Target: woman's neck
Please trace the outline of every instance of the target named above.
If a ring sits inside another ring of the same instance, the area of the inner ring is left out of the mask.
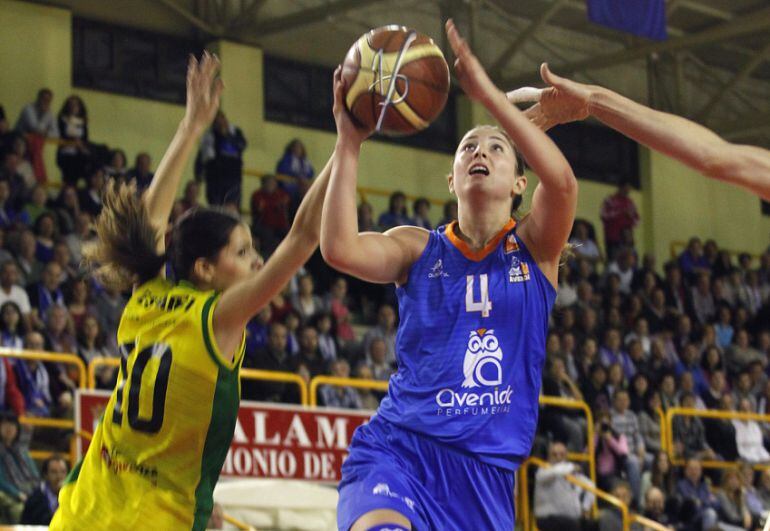
[[[458,211],[457,235],[473,249],[483,249],[499,232],[505,225],[511,217],[506,203],[504,208],[496,208],[481,204],[477,205],[462,202]]]

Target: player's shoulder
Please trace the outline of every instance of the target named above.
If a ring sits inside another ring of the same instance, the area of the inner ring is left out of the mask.
[[[395,239],[398,243],[406,248],[414,261],[420,256],[428,243],[430,238],[431,232],[425,228],[407,225],[394,227],[385,232],[387,236]]]

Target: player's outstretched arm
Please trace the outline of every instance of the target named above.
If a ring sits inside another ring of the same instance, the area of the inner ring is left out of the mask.
[[[756,147],[729,143],[705,127],[681,117],[649,108],[603,87],[582,84],[553,74],[546,63],[541,68],[541,77],[550,86],[542,90],[526,88],[508,93],[509,100],[515,103],[527,101],[538,101],[526,111],[526,115],[537,125],[545,130],[558,124],[583,119],[590,114],[605,124],[644,145],[671,157],[709,177],[740,186],[770,201],[770,151]]]
[[[455,72],[461,86],[470,98],[482,103],[512,139],[540,180],[533,197],[530,215],[521,224],[521,233],[538,263],[545,266],[546,275],[555,285],[559,259],[572,227],[576,210],[578,183],[569,164],[558,148],[545,133],[528,120],[526,116],[514,106],[509,104],[505,94],[495,86],[465,40],[460,35],[450,19],[447,23],[447,34],[456,57]]]
[[[223,86],[221,79],[216,78],[220,68],[220,62],[215,55],[204,52],[200,63],[191,55],[188,65],[186,107],[185,115],[180,123],[176,132],[159,165],[152,182],[143,197],[151,222],[158,231],[158,251],[162,252],[164,248],[164,234],[185,166],[205,129],[211,124],[218,108]]]
[[[315,179],[299,207],[290,231],[264,265],[250,276],[229,288],[224,292],[214,311],[213,324],[218,346],[225,355],[232,355],[238,346],[244,327],[260,311],[279,293],[318,247],[322,207],[335,157],[334,152],[326,165]]]
[[[339,67],[335,72],[334,87],[334,113],[338,134],[335,151],[336,155],[328,191],[324,202],[321,226],[321,251],[327,263],[336,269],[370,282],[385,283],[395,282],[402,283],[406,281],[407,271],[425,247],[429,232],[417,227],[395,227],[384,234],[369,232],[359,234],[356,203],[356,183],[361,145],[370,132],[361,130],[354,125],[344,105],[344,84]]]

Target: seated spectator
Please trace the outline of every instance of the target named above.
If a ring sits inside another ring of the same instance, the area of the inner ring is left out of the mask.
[[[374,379],[384,381],[388,381],[390,377],[395,371],[391,364],[387,363],[386,359],[387,353],[387,349],[385,341],[380,338],[376,338],[370,342],[367,354],[367,362]]]
[[[702,476],[702,466],[700,460],[691,457],[686,463],[683,476],[677,483],[677,495],[680,499],[680,520],[685,522],[700,523],[700,527],[705,530],[710,530],[717,524],[718,516],[717,511],[719,504],[717,498],[710,490],[707,482]]]
[[[663,490],[654,486],[645,491],[644,504],[645,509],[642,515],[647,518],[663,525],[668,525],[673,523],[673,519],[669,517],[666,508],[666,496]]]
[[[99,323],[95,316],[89,314],[84,317],[82,322],[82,326],[78,332],[77,353],[87,366],[95,359],[101,359],[113,357],[117,357],[117,352],[112,352],[106,347],[105,338],[100,328]],[[117,376],[115,367],[105,366],[99,366],[96,371],[95,375],[98,389],[110,389],[114,386]]]
[[[352,409],[361,409],[361,401],[358,393],[355,388],[346,386],[330,385],[322,385],[319,390],[322,402],[325,406]],[[338,378],[350,378],[350,367],[347,361],[343,359],[337,359],[331,363],[331,375]]]
[[[327,309],[331,314],[336,322],[335,335],[341,346],[344,346],[355,340],[355,333],[351,325],[351,314],[347,300],[347,282],[344,277],[337,277],[332,284],[330,291],[326,298],[325,303]]]
[[[690,297],[692,312],[701,326],[711,321],[716,313],[715,303],[711,289],[710,273],[702,272],[697,275],[697,281],[695,285],[690,291]]]
[[[657,392],[651,391],[647,393],[645,406],[638,415],[640,432],[644,441],[645,449],[648,454],[657,455],[662,450],[661,443],[661,418],[657,411],[661,409],[660,395]]]
[[[581,390],[585,401],[594,412],[605,411],[609,411],[609,395],[606,387],[607,373],[603,366],[599,363],[595,363],[589,367],[589,378],[585,381]]]
[[[725,373],[721,370],[717,370],[712,374],[708,388],[702,395],[704,403],[707,409],[718,409],[723,396],[726,391],[727,385]]]
[[[323,305],[320,297],[314,294],[314,282],[311,275],[305,274],[300,277],[299,282],[299,288],[298,292],[291,300],[292,307],[298,312],[303,322],[308,322],[315,317],[315,315],[323,310]]]
[[[767,374],[766,375],[761,361],[754,361],[749,366],[748,370],[750,382],[750,390],[752,398],[756,399],[755,404],[757,410],[758,408],[758,399],[764,392],[767,382],[770,381]]]
[[[627,390],[627,382],[624,375],[622,367],[620,363],[613,363],[609,368],[607,372],[608,377],[607,378],[606,388],[609,396],[614,396],[617,391],[622,390]]]
[[[62,273],[60,266],[55,262],[50,262],[45,267],[41,276],[40,282],[30,285],[27,289],[30,304],[32,308],[31,317],[31,322],[32,326],[38,329],[42,329],[46,326],[43,321],[44,317],[49,311],[50,308],[57,306],[66,309],[65,299],[61,287],[62,283],[61,279]]]
[[[678,261],[683,273],[688,276],[704,272],[709,272],[710,268],[710,264],[703,254],[703,246],[701,240],[696,237],[692,237],[689,241],[686,249],[680,255]]]
[[[624,528],[621,514],[615,507],[608,507],[600,511],[598,523],[599,531],[622,531]],[[611,490],[611,494],[622,502],[629,508],[632,503],[632,492],[628,482],[621,480],[615,480]]]
[[[42,482],[30,493],[25,502],[20,521],[21,525],[31,525],[48,526],[54,514],[58,508],[58,495],[68,473],[68,463],[62,456],[54,455],[43,462],[41,469]]]
[[[649,332],[649,325],[647,319],[641,316],[635,319],[633,329],[634,330],[625,335],[624,342],[627,348],[634,341],[639,341],[645,359],[649,358],[651,352],[652,338]]]
[[[29,144],[27,140],[23,135],[17,133],[12,135],[10,142],[10,151],[16,155],[18,162],[15,169],[16,173],[22,177],[24,186],[24,190],[30,190],[38,183],[34,168],[32,164],[31,154],[29,148]]]
[[[735,429],[736,442],[738,453],[740,458],[751,463],[767,462],[770,461],[770,454],[764,446],[763,441],[762,432],[757,421],[753,420],[746,420],[732,419],[732,423]],[[747,398],[742,398],[739,403],[739,412],[748,413],[753,412],[750,402]]]
[[[572,235],[568,241],[571,246],[575,255],[588,261],[594,270],[595,264],[601,261],[602,257],[599,248],[594,239],[591,238],[589,232],[589,226],[583,221],[576,220],[574,224]]]
[[[247,323],[246,330],[246,334],[245,351],[247,356],[265,347],[268,343],[269,327],[272,316],[272,311],[270,305],[267,305],[253,318]]]
[[[115,149],[110,152],[109,163],[104,166],[103,170],[106,178],[124,179],[128,174],[127,159],[125,152],[121,149]]]
[[[630,409],[638,415],[645,409],[647,400],[650,390],[650,385],[649,380],[646,374],[638,371],[632,380],[628,390],[630,398]]]
[[[307,157],[306,149],[303,143],[298,139],[292,139],[286,146],[282,157],[278,162],[276,168],[276,173],[280,175],[284,175],[307,180],[311,179],[314,175],[314,170]]]
[[[13,524],[19,523],[24,504],[28,497],[34,490],[39,480],[37,468],[29,453],[28,447],[19,442],[20,428],[18,417],[13,413],[3,411],[0,415],[0,513],[6,516],[5,522]]]
[[[18,250],[16,254],[16,260],[17,270],[19,274],[19,285],[26,286],[38,282],[42,275],[44,264],[36,259],[36,248],[37,242],[34,233],[28,229],[22,229],[18,237]]]
[[[675,451],[676,455],[680,457],[689,458],[694,457],[700,459],[712,460],[717,457],[706,441],[704,426],[700,418],[688,415],[677,415],[673,420],[672,426]],[[683,394],[681,406],[685,408],[693,409],[695,406],[695,395],[690,392]]]
[[[622,247],[617,252],[615,260],[609,263],[607,269],[607,273],[617,275],[619,282],[619,291],[624,295],[629,295],[631,292],[631,285],[634,277],[635,269],[635,258],[633,252],[628,247]]]
[[[357,208],[357,215],[359,232],[381,232],[381,228],[374,222],[374,213],[372,205],[366,201],[362,201]]]
[[[707,442],[712,449],[725,461],[734,461],[738,460],[738,455],[736,433],[736,428],[730,420],[726,419],[704,419],[704,425]],[[734,411],[734,406],[733,395],[729,393],[725,393],[721,398],[718,409],[725,411]]]
[[[48,205],[49,198],[46,189],[43,185],[37,185],[30,191],[29,200],[24,206],[22,212],[26,220],[29,220],[28,223],[36,226],[39,218],[43,214],[52,212]],[[38,232],[37,226],[35,231]]]
[[[77,218],[80,213],[80,207],[77,189],[73,186],[68,186],[64,185],[58,196],[52,205],[56,218],[56,223],[60,230],[60,234],[68,235],[75,231],[77,222]]]
[[[107,286],[98,291],[95,296],[93,301],[94,313],[99,321],[100,327],[105,336],[107,348],[112,352],[118,352],[117,348],[116,339],[118,327],[127,300],[117,289]]]
[[[329,363],[336,359],[338,351],[337,343],[332,331],[332,318],[330,314],[326,313],[319,313],[314,320],[314,325],[318,331],[319,349],[324,360]]]
[[[735,336],[734,343],[729,346],[726,351],[725,357],[728,369],[731,374],[739,372],[747,368],[752,361],[763,361],[761,353],[750,345],[750,338],[747,329],[739,329]]]
[[[577,301],[577,292],[574,284],[572,281],[568,264],[566,264],[559,268],[558,275],[557,297],[554,306],[558,309],[568,308],[574,305]]]
[[[746,505],[752,517],[752,521],[759,522],[765,520],[766,510],[758,490],[755,486],[755,472],[752,464],[742,461],[739,466],[741,485],[745,498]]]
[[[677,395],[677,401],[681,406],[682,402],[682,397],[687,394],[693,394],[693,406],[695,409],[702,410],[707,409],[703,400],[697,392],[694,381],[693,373],[689,372],[683,372],[679,381],[679,391]]]
[[[289,218],[290,198],[287,192],[280,188],[274,175],[264,175],[262,179],[261,187],[251,195],[252,231],[259,236],[269,254],[286,234],[289,228]]]
[[[761,502],[765,512],[770,511],[770,469],[765,468],[759,472],[759,477],[757,490],[757,494]]]
[[[52,396],[51,395],[49,374],[41,361],[33,359],[18,360],[14,365],[15,375],[19,390],[24,398],[24,408],[29,416],[51,417]],[[45,350],[45,343],[42,334],[33,331],[28,333],[25,339],[25,349],[39,351]]]
[[[319,375],[326,374],[327,364],[323,358],[318,348],[318,335],[317,331],[313,326],[305,325],[299,330],[299,351],[295,362],[297,366],[304,365],[309,372],[311,378]]]
[[[255,352],[248,352],[244,360],[244,367],[271,371],[294,372],[295,367],[290,355],[287,350],[287,330],[285,326],[277,321],[270,325],[268,339],[266,347]],[[280,402],[299,403],[299,393],[296,385],[284,382],[262,381],[247,379],[242,379],[242,394],[244,399],[274,402]]]
[[[636,368],[627,353],[622,349],[622,345],[620,331],[614,328],[610,328],[605,333],[605,339],[604,344],[600,350],[600,359],[603,365],[608,368],[615,363],[620,363],[624,374],[627,379],[631,379],[636,372]]]
[[[727,531],[750,529],[752,528],[752,518],[747,506],[741,484],[740,475],[738,471],[734,469],[725,469],[722,474],[721,487],[717,494],[719,525],[720,529]]]
[[[19,350],[23,348],[23,338],[26,333],[26,326],[19,307],[14,301],[7,301],[0,306],[0,341],[3,347]]]
[[[75,331],[78,332],[82,329],[84,321],[87,315],[93,311],[89,304],[90,294],[90,288],[84,277],[73,278],[70,283],[65,287],[66,295],[65,300],[67,304],[67,308],[72,319]]]
[[[9,180],[5,178],[0,178],[0,228],[10,230],[22,225],[29,225],[29,215],[23,210],[18,210],[11,202],[11,190]]]
[[[200,185],[196,180],[191,180],[186,183],[184,189],[183,196],[180,202],[182,209],[182,213],[186,212],[189,210],[200,206],[199,198],[200,194]]]
[[[638,417],[629,408],[630,402],[628,392],[624,390],[619,390],[613,396],[613,407],[611,411],[611,429],[619,434],[624,435],[627,442],[628,451],[625,457],[624,467],[636,502],[640,500],[641,494],[640,484],[641,480],[641,473],[644,465],[646,452],[644,445],[644,441],[639,428]]]
[[[740,405],[741,401],[745,399],[749,401],[751,412],[756,411],[757,407],[757,401],[754,392],[750,373],[746,370],[739,372],[736,380],[734,381],[735,385],[733,393],[734,395],[734,403]]]
[[[52,261],[54,257],[54,244],[58,236],[58,231],[56,224],[55,215],[51,212],[45,212],[38,217],[34,227],[36,238],[36,247],[35,254],[37,259],[42,263],[47,263]]]
[[[429,219],[430,203],[426,198],[420,197],[415,200],[413,204],[413,219],[414,225],[421,227],[427,230],[431,230],[432,226]]]
[[[671,493],[675,492],[676,484],[676,474],[671,465],[666,451],[661,450],[655,453],[650,469],[645,471],[642,476],[641,483],[642,492],[646,493],[652,488],[657,488],[664,492]],[[645,495],[639,508],[643,509],[647,508],[647,500]]]
[[[87,180],[87,187],[80,191],[79,200],[80,206],[82,211],[88,213],[94,219],[100,214],[103,206],[102,202],[102,198],[106,183],[104,170],[100,168],[94,168],[91,172]]]
[[[438,227],[446,225],[458,219],[458,206],[456,200],[449,200],[444,203],[443,208],[443,215],[437,226]]]
[[[7,208],[11,209],[15,212],[21,213],[28,195],[28,191],[23,178],[18,169],[20,164],[18,155],[12,151],[0,152],[0,159],[2,163],[0,166],[0,180],[8,183],[9,194],[5,204]],[[22,219],[17,219],[16,222],[20,223]]]
[[[384,232],[394,227],[404,225],[412,225],[413,221],[408,216],[406,204],[406,196],[402,191],[397,191],[391,194],[389,201],[389,210],[381,214],[378,220],[378,224]]]
[[[704,376],[708,382],[710,382],[713,374],[718,371],[723,371],[725,367],[724,368],[723,358],[719,348],[717,346],[707,347],[702,356],[702,360],[701,364]],[[708,392],[707,388],[702,394]]]
[[[154,174],[151,170],[151,165],[152,161],[150,155],[144,151],[136,155],[134,167],[127,171],[126,178],[129,181],[135,181],[138,194],[141,194],[149,187],[153,179]]]
[[[292,356],[296,356],[299,352],[300,348],[299,343],[299,332],[301,321],[298,313],[292,309],[285,317],[283,322],[287,329],[287,350]]]
[[[686,372],[691,374],[698,394],[708,390],[708,384],[701,368],[701,357],[697,347],[691,343],[683,348],[680,359],[675,366],[675,376],[680,377]]]
[[[381,399],[376,392],[371,389],[361,388],[357,390],[361,404],[361,409],[374,411],[378,408]],[[361,379],[370,380],[375,379],[370,368],[370,367],[363,361],[358,364],[356,372],[356,377]]]
[[[397,317],[394,308],[388,304],[384,304],[380,306],[378,313],[377,325],[369,330],[364,337],[364,351],[370,351],[369,344],[376,338],[384,339],[387,349],[386,362],[391,365],[395,365],[396,359],[395,351],[396,327],[396,321]]]
[[[18,269],[15,263],[11,261],[7,261],[0,265],[0,306],[8,302],[13,302],[19,309],[26,323],[24,324],[29,324],[31,308],[29,297],[27,293],[23,288],[19,286],[19,278]]]
[[[582,521],[587,520],[590,516],[590,511],[594,496],[566,480],[565,476],[570,474],[590,483],[588,479],[583,476],[579,465],[567,461],[567,448],[560,442],[552,442],[548,449],[548,461],[551,466],[538,468],[535,476],[534,511],[537,527],[542,531],[564,531],[568,529],[579,529]]]
[[[80,97],[73,95],[66,99],[58,115],[58,128],[61,138],[64,142],[57,150],[56,162],[61,171],[63,184],[77,186],[79,180],[84,177],[89,160],[90,152],[88,146],[88,120],[86,107]]]

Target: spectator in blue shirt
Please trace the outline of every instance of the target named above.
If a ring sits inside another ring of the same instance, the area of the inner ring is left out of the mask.
[[[700,354],[696,345],[691,343],[685,346],[681,354],[680,359],[675,366],[675,374],[678,379],[685,372],[691,373],[695,384],[697,394],[703,395],[708,389],[709,385],[703,371],[701,364]]]
[[[717,497],[711,493],[706,481],[702,476],[702,466],[700,460],[693,458],[687,460],[684,472],[684,477],[677,482],[677,494],[681,500],[680,512],[682,521],[700,521],[702,529],[711,529],[717,525]]]
[[[615,363],[619,363],[623,368],[624,374],[627,380],[631,380],[638,370],[626,351],[622,350],[622,342],[619,330],[610,327],[605,333],[605,344],[601,347],[599,355],[602,366],[608,367]]]
[[[678,261],[683,273],[688,277],[701,272],[706,272],[710,271],[710,265],[707,258],[704,256],[702,243],[699,238],[694,237],[689,240],[687,248],[680,255]]]
[[[396,226],[409,225],[413,225],[413,220],[408,216],[406,202],[406,196],[402,191],[397,191],[390,195],[388,211],[381,214],[378,220],[378,224],[384,232],[385,231]]]

